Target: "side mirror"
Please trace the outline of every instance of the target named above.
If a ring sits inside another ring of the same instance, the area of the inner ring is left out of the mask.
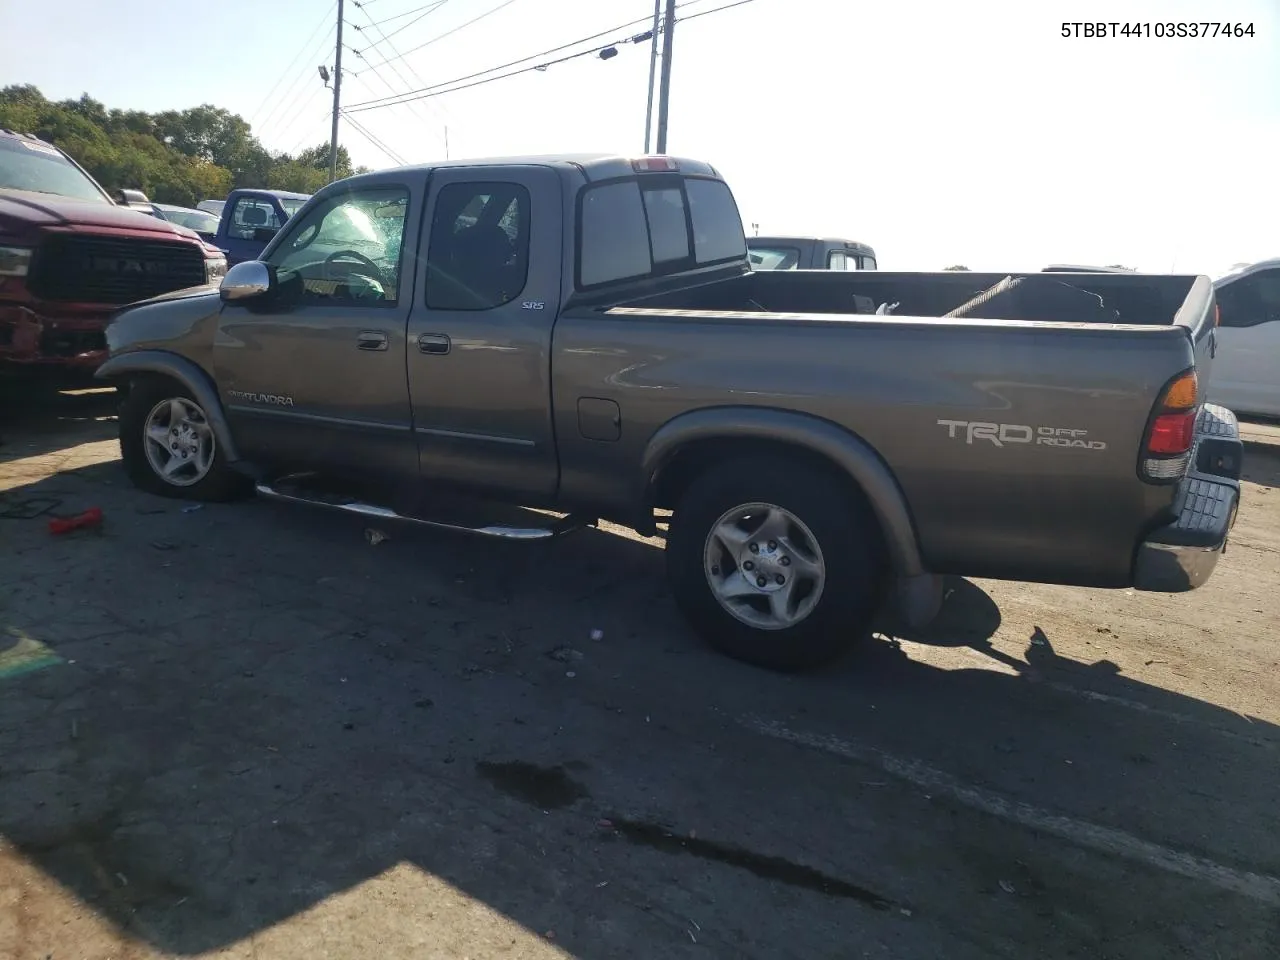
[[[118,191],[115,198],[118,205],[144,209],[151,213],[151,203],[145,194],[141,190],[125,188]]]
[[[258,227],[254,229],[253,238],[256,242],[261,242],[266,243],[271,241],[278,231],[278,229],[269,227]]]
[[[225,301],[243,300],[264,295],[273,288],[271,268],[261,261],[245,261],[232,266],[222,280],[219,289],[220,296]]]

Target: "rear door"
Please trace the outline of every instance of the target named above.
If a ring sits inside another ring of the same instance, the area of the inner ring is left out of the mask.
[[[408,318],[408,378],[422,477],[534,499],[554,494],[558,484],[558,465],[551,412],[550,356],[552,332],[559,305],[562,279],[564,204],[560,179],[550,167],[510,166],[472,171],[446,168],[432,174],[421,242],[426,256],[425,281]]]
[[[237,196],[233,201],[228,215],[226,235],[224,239],[229,265],[259,258],[268,243],[283,224],[280,214],[271,197],[250,195]]]

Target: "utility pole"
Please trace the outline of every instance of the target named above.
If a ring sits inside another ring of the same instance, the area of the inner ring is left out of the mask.
[[[644,153],[649,155],[651,143],[655,77],[658,52],[659,31],[663,0],[655,0],[653,22],[651,32],[651,55],[650,60],[644,142]]]
[[[329,170],[330,182],[337,180],[338,134],[340,107],[340,94],[342,71],[342,49],[343,15],[344,0],[337,0],[337,19],[332,121]]]
[[[675,12],[676,0],[666,0],[666,5],[664,21],[661,78],[659,100],[656,153],[665,155],[667,147],[667,134],[674,26],[676,21]]]

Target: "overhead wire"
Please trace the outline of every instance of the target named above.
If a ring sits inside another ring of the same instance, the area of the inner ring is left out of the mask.
[[[447,81],[387,97],[351,105],[351,110],[370,108],[374,105],[393,105],[391,101],[459,83],[512,67],[592,41],[604,36],[614,34],[629,27],[651,23],[652,17],[646,16],[598,32],[558,46],[493,67]],[[582,55],[596,52],[614,44],[610,43],[601,47],[586,51]],[[687,0],[691,4],[701,0]]]
[[[393,96],[384,97],[351,105],[346,110],[358,112],[431,98],[534,71],[543,71],[549,67],[582,57],[593,55],[622,43],[633,43],[656,39],[650,29],[634,36],[615,40],[553,60],[541,62],[528,67],[494,76],[488,75],[553,54],[631,27],[652,22],[652,16],[645,16],[573,41],[484,70]],[[675,22],[692,19],[750,3],[754,0],[738,0],[711,9],[678,17]],[[686,0],[675,8],[680,10],[708,0]]]
[[[368,141],[399,166],[406,166],[410,163],[368,130],[353,117],[347,116],[343,113],[349,124]]]
[[[260,126],[265,127],[275,118],[281,115],[283,107],[283,115],[287,117],[299,101],[300,96],[306,88],[305,84],[308,78],[312,76],[311,70],[304,69],[277,99],[275,103],[265,116],[260,119]],[[313,45],[307,59],[311,59],[318,54],[320,49],[334,36],[336,29],[336,24],[331,26],[319,43]]]
[[[353,0],[355,6],[361,10],[370,21],[370,26],[377,28],[384,38],[371,44],[365,49],[372,49],[399,33],[419,22],[430,14],[446,4],[450,0],[437,0],[424,6],[408,12],[374,22],[364,9],[364,5],[357,0]],[[412,21],[397,28],[388,34],[381,30],[382,25],[394,19],[398,19],[420,11],[424,11]],[[363,35],[365,28],[352,23],[353,28]]]
[[[655,39],[649,30],[629,38],[623,38],[562,57],[493,76],[489,74],[559,51],[639,23],[649,22],[651,18],[644,18],[542,52],[499,66],[400,95],[352,105],[347,109],[351,112],[359,112],[421,100],[456,92],[534,71],[543,71],[550,67],[583,57],[592,55],[623,43]],[[711,9],[677,18],[675,22],[699,17],[744,5],[754,0],[738,0]],[[687,7],[701,0],[688,0]]]
[[[401,59],[459,32],[464,29],[493,15],[511,5],[517,0],[505,0],[497,6],[417,46],[386,60],[382,61],[379,65],[389,62],[394,59]]]
[[[303,41],[293,59],[281,72],[275,82],[252,113],[250,119],[256,118],[261,111],[266,105],[285,78],[302,57],[314,38],[325,25],[333,22],[332,13],[336,8],[338,0],[334,0],[311,34]]]

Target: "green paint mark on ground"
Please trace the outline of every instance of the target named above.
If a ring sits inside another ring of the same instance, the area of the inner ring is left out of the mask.
[[[62,659],[49,648],[15,628],[10,628],[7,632],[16,642],[0,649],[0,680],[7,679],[63,663]],[[0,644],[6,638],[0,637]]]

